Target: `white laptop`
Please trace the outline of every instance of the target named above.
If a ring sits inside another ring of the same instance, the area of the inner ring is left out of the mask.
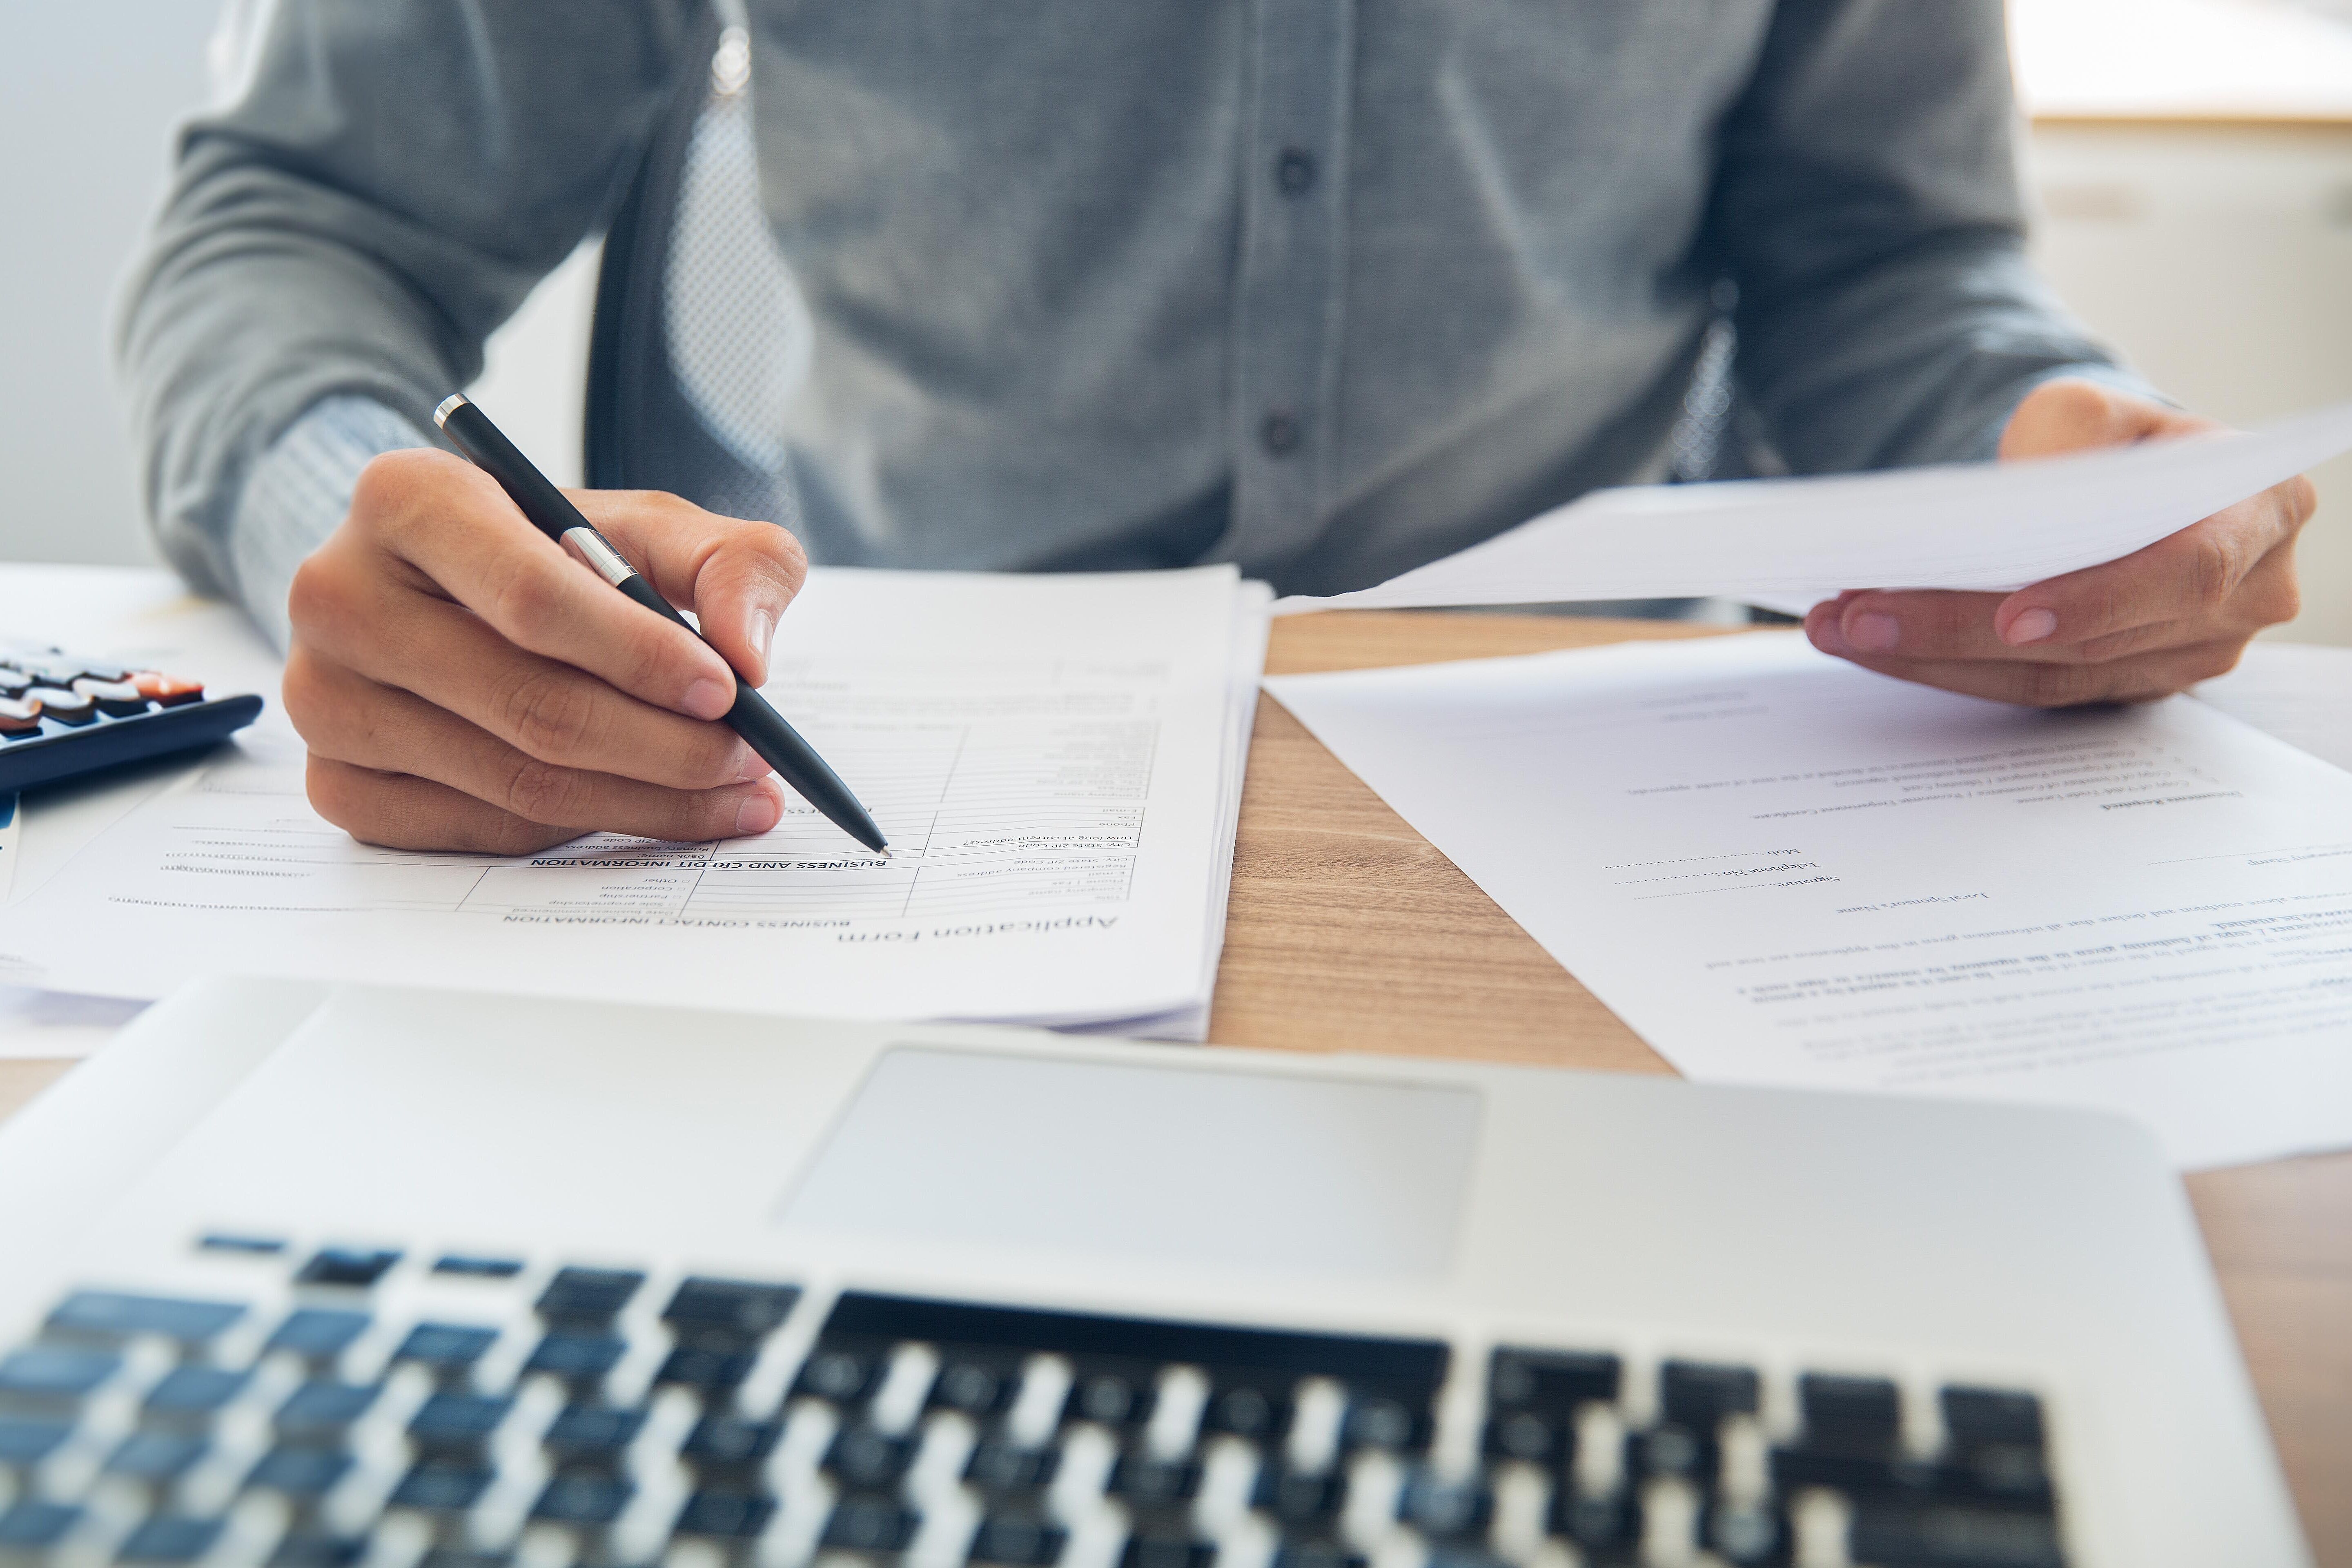
[[[162,1004],[0,1133],[0,1563],[401,1568],[782,1568],[980,1563],[1029,1568],[1562,1568],[1668,1564],[2011,1568],[2298,1564],[2306,1555],[2183,1195],[2149,1140],[2122,1121],[2058,1110],[1805,1094],[1424,1061],[1144,1047],[974,1028],[840,1024],[278,982],[210,981]]]

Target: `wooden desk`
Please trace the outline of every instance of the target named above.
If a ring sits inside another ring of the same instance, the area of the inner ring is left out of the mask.
[[[1668,1066],[1543,952],[1474,884],[1380,801],[1271,700],[1261,699],[1242,811],[1228,931],[1210,1033],[1220,1043],[1301,1050],[1358,1049],[1659,1074]],[[2199,1174],[2188,1184],[2318,1563],[2352,1566],[2352,1153]],[[1283,673],[1531,652],[1640,637],[1708,635],[1704,629],[1647,623],[1464,615],[1349,614],[1278,621],[1268,668]],[[66,1070],[64,1062],[0,1062],[0,1116]]]

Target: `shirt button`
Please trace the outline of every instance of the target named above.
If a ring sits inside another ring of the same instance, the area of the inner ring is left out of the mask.
[[[1298,447],[1303,434],[1299,421],[1289,412],[1277,409],[1267,414],[1261,425],[1259,434],[1261,443],[1265,451],[1276,457],[1286,456]]]
[[[1282,150],[1276,160],[1275,171],[1276,181],[1281,192],[1291,196],[1301,195],[1310,189],[1316,181],[1318,171],[1317,162],[1311,153],[1294,147]]]

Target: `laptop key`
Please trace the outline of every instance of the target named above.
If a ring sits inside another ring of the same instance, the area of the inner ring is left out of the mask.
[[[471,1508],[493,1482],[493,1472],[481,1465],[459,1459],[428,1458],[411,1468],[395,1487],[389,1500],[389,1506],[412,1508],[425,1511],[459,1512]]]
[[[138,1526],[118,1549],[117,1560],[125,1563],[193,1563],[209,1552],[223,1530],[222,1520],[164,1515],[150,1518]]]
[[[1273,1558],[1273,1568],[1367,1568],[1367,1559],[1338,1542],[1326,1541],[1310,1541],[1284,1544]]]
[[[265,1454],[247,1476],[247,1488],[275,1491],[294,1499],[315,1499],[330,1491],[350,1469],[354,1460],[341,1450],[299,1446],[280,1446]]]
[[[777,1500],[765,1494],[729,1490],[722,1491],[704,1490],[690,1495],[674,1527],[677,1533],[728,1539],[747,1539],[760,1535],[776,1510]]]
[[[1019,1568],[1049,1568],[1058,1561],[1068,1541],[1066,1530],[1024,1516],[1004,1515],[985,1518],[975,1531],[968,1554],[972,1562],[1010,1564]]]
[[[2043,1424],[2040,1402],[2032,1394],[1977,1387],[1953,1386],[1941,1390],[1940,1404],[1951,1447],[1963,1453],[1983,1445],[2040,1448],[2043,1443]]]
[[[1023,1448],[1000,1439],[987,1439],[976,1445],[965,1468],[962,1479],[987,1493],[1004,1494],[1041,1490],[1050,1485],[1059,1469],[1060,1451],[1050,1448]]]
[[[270,1335],[264,1347],[269,1351],[289,1351],[314,1362],[322,1362],[338,1355],[370,1327],[373,1320],[366,1312],[341,1309],[302,1308],[291,1312]]]
[[[955,1410],[978,1417],[996,1414],[1010,1406],[1021,1384],[1021,1366],[1019,1357],[979,1355],[950,1349],[942,1352],[942,1363],[927,1398],[930,1406]]]
[[[608,1524],[619,1516],[635,1495],[634,1482],[599,1470],[569,1470],[559,1473],[548,1485],[532,1508],[532,1517],[555,1522],[588,1525]]]
[[[714,1352],[740,1352],[755,1345],[787,1318],[802,1294],[797,1287],[697,1277],[684,1280],[662,1313],[662,1321],[670,1326],[679,1343]]]
[[[112,1377],[121,1365],[121,1358],[111,1352],[34,1346],[0,1357],[0,1402],[52,1405],[77,1402]]]
[[[670,1352],[654,1378],[656,1384],[682,1386],[714,1394],[739,1386],[749,1375],[756,1358],[750,1352],[718,1352],[682,1345]]]
[[[312,1531],[296,1530],[282,1537],[268,1560],[267,1568],[351,1568],[364,1553],[368,1542],[362,1538],[347,1538]]]
[[[418,1561],[417,1568],[509,1568],[514,1560],[510,1553],[471,1550],[446,1546],[437,1546],[429,1551]]]
[[[903,1477],[914,1459],[915,1445],[911,1439],[889,1436],[866,1427],[851,1427],[836,1436],[823,1461],[824,1469],[840,1476],[851,1488],[875,1489],[889,1486]]]
[[[608,1332],[615,1318],[643,1284],[646,1276],[640,1271],[567,1268],[557,1271],[536,1303],[536,1312],[551,1326],[562,1325],[574,1331]]]
[[[1846,1448],[1893,1447],[1899,1439],[1901,1415],[1900,1393],[1892,1380],[1805,1373],[1799,1379],[1798,1387],[1804,1446]]]
[[[363,1289],[371,1288],[401,1259],[399,1250],[335,1247],[323,1248],[308,1259],[294,1277],[296,1283]]]
[[[22,1468],[33,1466],[63,1444],[74,1428],[69,1421],[16,1417],[0,1417],[0,1465]]]
[[[1343,1473],[1304,1473],[1270,1466],[1257,1476],[1252,1497],[1252,1506],[1269,1513],[1286,1525],[1302,1525],[1336,1517],[1344,1506],[1349,1487]]]
[[[822,1543],[827,1547],[852,1552],[902,1552],[913,1538],[919,1521],[911,1510],[889,1500],[866,1494],[852,1493],[836,1505],[823,1531]]]
[[[1897,1503],[1858,1501],[1849,1533],[1849,1558],[1857,1563],[1902,1564],[1906,1568],[2064,1568],[2055,1521],[2047,1513],[1945,1502]]]
[[[1570,1415],[1578,1406],[1588,1402],[1614,1403],[1622,1393],[1622,1369],[1621,1359],[1612,1354],[1502,1348],[1494,1352],[1489,1364],[1488,1396],[1495,1408],[1540,1410],[1562,1417]]]
[[[429,1367],[445,1375],[463,1372],[478,1360],[499,1338],[497,1329],[436,1322],[422,1322],[415,1325],[394,1353],[394,1362],[412,1362]]]
[[[513,1398],[445,1392],[435,1394],[425,1401],[409,1423],[408,1433],[422,1449],[470,1450],[488,1439],[512,1409]]]
[[[1148,1423],[1157,1403],[1156,1369],[1140,1363],[1076,1368],[1065,1405],[1064,1420],[1088,1421],[1115,1427],[1139,1427]]]
[[[1734,1504],[1719,1503],[1705,1509],[1700,1526],[1700,1539],[1718,1555],[1731,1563],[1742,1565],[1781,1562],[1789,1533],[1784,1519],[1774,1509],[1753,1503]]]
[[[541,1340],[525,1364],[525,1373],[547,1373],[570,1382],[583,1383],[602,1377],[619,1363],[627,1351],[627,1342],[610,1334],[581,1334],[551,1331]]]
[[[616,1461],[635,1438],[647,1415],[644,1410],[576,1405],[562,1410],[542,1436],[542,1445],[560,1458]]]
[[[1754,1413],[1759,1406],[1759,1384],[1756,1371],[1747,1367],[1669,1360],[1660,1371],[1660,1405],[1664,1422],[1710,1435],[1726,1415]]]
[[[1664,1426],[1627,1436],[1624,1461],[1629,1473],[1643,1479],[1675,1476],[1710,1483],[1718,1470],[1720,1456],[1716,1439],[1676,1426]]]
[[[353,1385],[327,1381],[313,1381],[299,1386],[277,1412],[273,1425],[282,1437],[316,1442],[333,1442],[371,1407],[381,1391],[377,1385]]]
[[[1427,1468],[1421,1468],[1409,1478],[1399,1500],[1399,1520],[1433,1538],[1460,1540],[1483,1534],[1493,1516],[1493,1494],[1475,1479],[1449,1479]]]
[[[0,1550],[39,1550],[58,1544],[80,1521],[84,1512],[79,1507],[26,1500],[0,1513]]]
[[[165,1481],[179,1476],[195,1463],[209,1447],[208,1440],[197,1436],[164,1431],[136,1431],[126,1436],[109,1457],[104,1467],[107,1473],[146,1481]]]
[[[1120,1557],[1120,1568],[1208,1568],[1217,1553],[1214,1544],[1187,1536],[1150,1533],[1131,1536]]]
[[[680,1451],[682,1458],[705,1466],[749,1466],[765,1458],[773,1449],[782,1434],[782,1424],[722,1414],[704,1416],[691,1428]]]
[[[173,1367],[150,1389],[142,1407],[150,1417],[202,1419],[216,1413],[241,1393],[249,1380],[248,1372],[197,1365]]]
[[[1162,1459],[1132,1454],[1121,1457],[1113,1467],[1107,1488],[1108,1493],[1139,1503],[1162,1503],[1190,1500],[1199,1489],[1203,1468],[1197,1462]]]
[[[47,1318],[44,1331],[53,1338],[93,1339],[108,1343],[135,1335],[155,1334],[189,1345],[206,1344],[245,1315],[247,1309],[242,1303],[189,1300],[107,1291],[78,1291],[68,1296]]]
[[[844,1406],[856,1406],[870,1399],[881,1381],[889,1361],[889,1345],[869,1342],[840,1342],[821,1341],[795,1379],[793,1394],[818,1397]]]

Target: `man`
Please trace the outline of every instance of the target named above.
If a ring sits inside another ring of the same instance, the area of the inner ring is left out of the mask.
[[[1233,560],[1290,592],[1354,588],[1469,543],[1594,485],[1653,479],[1719,284],[1738,289],[1738,384],[1790,464],[1808,472],[2058,451],[2194,429],[2084,336],[2023,265],[2000,0],[874,0],[838,5],[751,0],[748,20],[765,215],[815,321],[814,370],[783,431],[821,560],[1022,569]],[[589,494],[583,509],[712,635],[716,654],[613,595],[516,517],[488,480],[425,441],[427,410],[478,370],[481,340],[604,215],[711,27],[698,0],[281,0],[266,16],[241,97],[192,128],[124,329],[158,534],[181,570],[288,636],[287,706],[309,742],[314,805],[372,842],[520,852],[598,827],[685,839],[765,830],[782,811],[776,784],[721,726],[729,663],[755,681],[804,566],[793,535],[650,493]],[[2295,613],[2292,542],[2313,501],[2295,480],[2121,562],[2007,595],[1854,592],[1807,617],[1816,645],[1883,672],[2015,702],[2155,697],[2228,668],[2253,630]]]

